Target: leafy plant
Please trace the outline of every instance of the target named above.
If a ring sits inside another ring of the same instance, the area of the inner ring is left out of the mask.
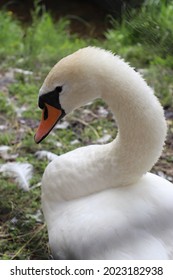
[[[23,45],[22,41],[24,32],[23,31],[19,23],[13,16],[12,12],[0,11],[0,57],[1,63],[4,63],[4,59],[5,59],[5,63],[12,61],[14,61],[18,56],[18,59],[23,51]]]
[[[141,9],[140,13],[130,21],[129,25],[129,29],[134,43],[139,42],[147,46],[155,52],[159,53],[164,58],[168,53],[173,55],[173,47],[172,43],[173,39],[173,27],[172,23],[173,11],[173,2],[170,2],[167,6],[166,1],[146,1],[146,3]]]
[[[51,64],[56,63],[59,59],[68,54],[86,45],[86,43],[84,40],[80,39],[75,35],[71,35],[69,32],[69,21],[65,19],[60,19],[56,24],[51,16],[48,12],[44,12],[41,16],[39,14],[41,10],[37,9],[33,13],[33,20],[31,26],[27,28],[26,32],[25,41],[24,40],[25,46],[25,55],[24,60],[30,69],[39,69],[41,64],[43,66],[48,63]]]
[[[113,50],[117,51],[122,55],[133,61],[133,55],[135,58],[134,60],[136,64],[137,59],[141,60],[143,65],[149,65],[152,60],[159,56],[164,60],[167,60],[166,62],[168,66],[172,67],[172,58],[168,61],[167,57],[168,55],[173,56],[173,26],[172,22],[173,14],[173,1],[156,1],[148,0],[142,5],[140,9],[136,10],[131,10],[123,15],[121,24],[117,23],[117,21],[113,19],[112,22],[112,28],[107,31],[105,35],[106,37],[106,46],[110,46]],[[137,66],[140,64],[137,62]]]

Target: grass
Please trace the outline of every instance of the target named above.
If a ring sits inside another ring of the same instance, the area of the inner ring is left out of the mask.
[[[113,20],[112,27],[105,33],[105,39],[100,41],[92,38],[84,39],[69,33],[69,22],[65,18],[55,23],[49,13],[45,12],[42,7],[36,6],[34,11],[32,24],[28,27],[22,27],[19,21],[14,18],[12,12],[0,11],[0,59],[1,63],[0,74],[0,106],[1,110],[0,121],[0,146],[6,145],[11,147],[7,157],[0,156],[0,165],[9,161],[28,162],[33,165],[34,171],[30,186],[36,186],[27,193],[17,187],[14,179],[4,176],[0,176],[0,259],[46,259],[50,258],[47,232],[41,212],[41,198],[40,181],[48,160],[38,160],[35,153],[40,150],[47,150],[59,154],[64,153],[77,147],[95,143],[106,134],[115,137],[117,130],[112,116],[104,102],[99,100],[76,111],[66,118],[69,128],[62,128],[52,132],[50,137],[46,138],[42,144],[36,145],[33,138],[40,119],[41,113],[37,106],[37,97],[38,91],[46,74],[57,60],[76,50],[89,44],[93,44],[107,48],[129,60],[132,65],[145,71],[145,77],[150,85],[154,87],[167,113],[171,114],[173,110],[173,84],[172,80],[173,64],[173,55],[169,38],[173,38],[172,17],[172,1],[167,6],[163,1],[161,6],[153,6],[150,13],[151,3],[136,12],[132,12],[133,17],[124,16],[121,24]],[[173,157],[172,149],[173,129],[172,119],[168,117],[169,131],[165,149],[163,155],[158,163],[152,170],[156,173],[161,171],[171,178]],[[156,44],[151,43],[152,35],[158,25],[160,38],[153,37]],[[16,68],[30,70],[30,73],[15,71]],[[7,73],[12,73],[12,78],[4,78]],[[154,23],[152,29],[148,30],[148,24]],[[105,110],[106,116],[102,115],[100,110]]]
[[[6,185],[2,179],[1,183],[3,195],[8,198],[8,201],[1,200],[1,224],[2,222],[1,231],[1,242],[0,240],[1,253],[0,257],[3,259],[38,259],[47,259],[48,255],[46,246],[47,240],[47,236],[46,229],[44,223],[36,221],[34,217],[38,210],[38,206],[40,203],[40,191],[36,189],[26,193],[21,190],[17,189],[13,183],[6,180]],[[41,247],[41,243],[46,245]]]

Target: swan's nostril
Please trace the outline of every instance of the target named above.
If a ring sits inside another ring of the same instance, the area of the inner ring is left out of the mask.
[[[44,104],[44,108],[43,111],[44,109],[43,115],[44,113],[44,119],[45,121],[48,117],[48,110],[46,106]]]

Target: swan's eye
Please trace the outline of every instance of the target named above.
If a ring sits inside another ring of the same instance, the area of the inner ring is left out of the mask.
[[[61,86],[57,86],[55,90],[57,92],[55,93],[59,93],[58,94],[62,92],[63,87]]]

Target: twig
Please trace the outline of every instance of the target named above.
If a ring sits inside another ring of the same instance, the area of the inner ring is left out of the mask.
[[[39,227],[28,241],[21,247],[11,259],[12,260],[16,258],[22,251],[31,241],[41,230],[43,230],[46,225],[45,223]]]
[[[99,140],[100,136],[99,135],[95,128],[83,120],[79,119],[75,117],[72,117],[71,119],[72,121],[76,121],[84,125],[85,126],[89,127],[94,133]]]

